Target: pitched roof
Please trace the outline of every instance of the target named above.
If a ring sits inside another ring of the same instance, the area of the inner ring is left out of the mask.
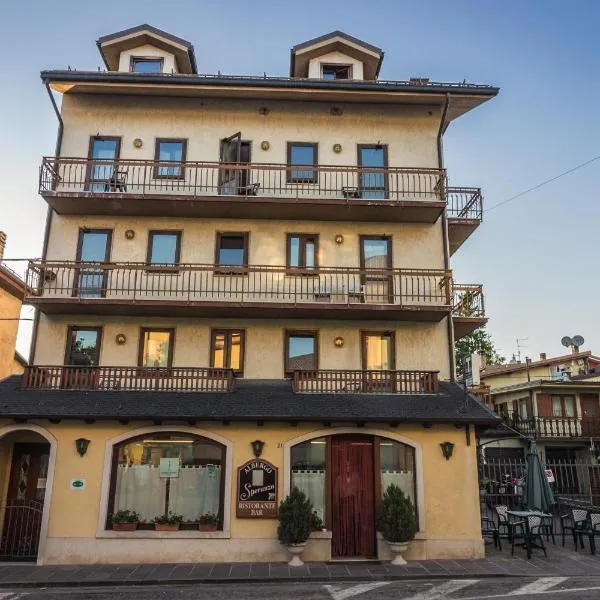
[[[25,367],[28,366],[28,360],[21,354],[17,351],[15,351],[14,356],[14,360],[18,362],[21,366]]]
[[[600,361],[600,358],[593,356],[590,350],[561,356],[530,362],[528,366],[527,363],[512,363],[501,365],[487,365],[481,372],[482,377],[527,370],[529,369],[567,362],[579,359],[590,358]]]
[[[11,376],[0,383],[0,417],[20,418],[107,419],[128,419],[261,421],[370,421],[494,424],[500,419],[471,395],[465,396],[463,389],[454,383],[440,382],[440,393],[428,395],[364,394],[294,394],[290,380],[238,380],[233,392],[188,392],[135,391],[21,390],[21,376]]]
[[[20,278],[18,274],[13,271],[5,265],[0,264],[0,288],[4,289],[12,295],[22,300],[25,296],[28,289],[27,284]]]

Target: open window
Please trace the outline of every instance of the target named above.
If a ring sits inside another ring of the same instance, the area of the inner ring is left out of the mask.
[[[352,66],[347,64],[321,64],[321,75],[323,79],[332,80],[337,80],[341,79],[345,80],[352,79]]]

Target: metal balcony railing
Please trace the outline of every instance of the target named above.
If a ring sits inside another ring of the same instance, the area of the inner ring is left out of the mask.
[[[582,417],[538,417],[522,418],[518,416],[503,415],[503,421],[511,427],[517,430],[528,437],[535,438],[581,438],[600,437],[600,418],[596,417],[580,418]]]
[[[209,162],[160,162],[149,160],[95,160],[87,158],[45,157],[40,168],[39,190],[41,194],[81,193],[86,192],[92,195],[119,194],[146,196],[174,195],[195,198],[219,195],[256,196],[273,197],[291,200],[339,198],[349,202],[360,200],[403,200],[446,201],[446,170],[433,168],[407,168],[393,167],[379,168],[319,165],[309,166],[291,166],[284,164],[240,164]]]
[[[165,391],[194,392],[205,391],[215,392],[232,391],[234,382],[233,370],[229,369],[194,367],[121,367],[99,366],[95,367],[81,366],[26,366],[22,382],[23,389],[35,389],[54,390],[58,389],[120,391]]]
[[[293,388],[295,392],[314,393],[337,393],[341,394],[364,393],[426,394],[438,393],[438,371],[388,370],[318,370],[316,371],[295,371],[293,375]]]
[[[452,314],[456,317],[470,317],[481,318],[485,317],[485,312],[483,292],[483,286],[479,284],[453,284],[453,309]]]
[[[461,220],[482,220],[483,212],[482,206],[483,200],[480,188],[456,187],[449,187],[447,190],[447,213],[449,218]]]

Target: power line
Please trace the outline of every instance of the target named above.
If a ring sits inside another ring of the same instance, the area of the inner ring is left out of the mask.
[[[593,158],[574,167],[558,175],[544,181],[507,199],[500,202],[484,210],[484,212],[488,212],[533,191],[538,189],[562,177],[586,166],[600,159],[600,155]]]

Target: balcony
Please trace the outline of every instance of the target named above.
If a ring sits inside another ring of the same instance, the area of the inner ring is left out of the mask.
[[[525,419],[516,416],[512,417],[505,415],[502,420],[508,425],[528,437],[539,439],[587,439],[600,437],[600,418],[596,417],[581,418],[573,417],[533,417]]]
[[[454,327],[454,333],[455,341],[472,332],[479,327],[483,326],[487,321],[485,314],[483,291],[482,285],[476,284],[453,284],[453,303],[452,312]]]
[[[96,391],[165,391],[188,392],[226,392],[233,390],[234,380],[233,371],[229,369],[190,367],[149,368],[145,367],[117,367],[45,366],[26,366],[23,377],[22,389],[58,390],[62,389]]]
[[[434,394],[438,392],[438,371],[410,371],[392,370],[388,371],[374,370],[319,370],[317,371],[295,371],[293,378],[293,391],[298,393],[352,394],[373,393],[416,394]]]
[[[369,168],[353,166],[314,166],[301,169],[283,164],[240,164],[205,162],[164,163],[140,160],[101,161],[84,158],[45,157],[40,168],[39,191],[53,209],[62,214],[76,214],[118,216],[157,216],[223,218],[238,218],[302,220],[435,223],[446,206],[446,173],[444,169],[414,168]],[[310,181],[294,181],[296,174],[310,172]],[[159,169],[172,171],[177,177],[158,176]]]
[[[145,263],[80,263],[43,262],[29,262],[27,279],[32,291],[25,301],[48,314],[82,314],[131,316],[246,317],[364,319],[423,321],[438,322],[452,311],[451,272],[443,270],[373,269],[323,267],[313,270],[294,271],[282,266],[229,267],[197,264],[181,264],[169,267],[150,266]]]
[[[482,219],[482,196],[480,188],[451,187],[447,189],[448,209],[447,207],[449,247],[451,256],[464,243],[481,223]]]

